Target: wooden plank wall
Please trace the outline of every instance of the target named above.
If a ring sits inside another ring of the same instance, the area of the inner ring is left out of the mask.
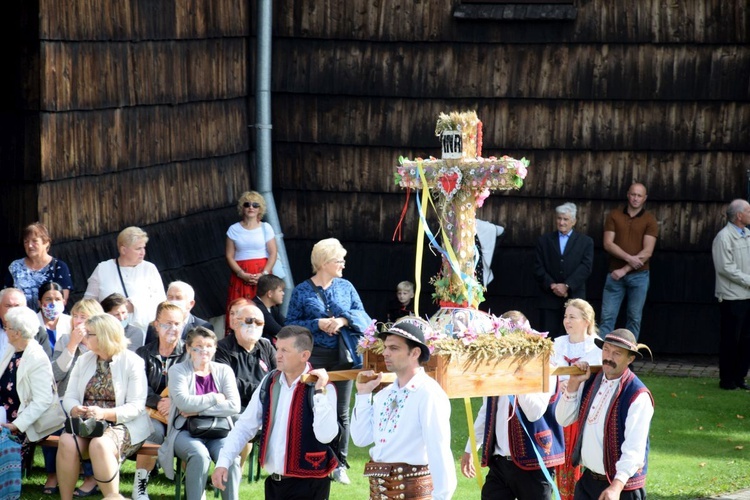
[[[4,224],[16,236],[24,225],[38,218],[49,226],[54,242],[52,253],[70,264],[77,295],[86,289],[86,280],[98,262],[115,256],[115,237],[125,226],[142,226],[149,234],[148,257],[162,272],[165,283],[181,278],[197,288],[197,314],[207,316],[222,314],[229,274],[223,260],[224,231],[237,218],[233,206],[238,194],[249,186],[248,82],[250,6],[243,0],[196,0],[103,2],[98,0],[41,0],[26,3],[7,24],[27,19],[37,20],[36,37],[28,43],[37,58],[25,60],[26,47],[20,41],[13,54],[22,62],[18,86],[31,81],[29,88],[21,88],[23,102],[12,112],[25,117],[31,139],[24,144],[22,174],[2,187],[17,194],[19,185],[34,193],[17,197],[30,206]],[[19,245],[12,245],[2,257],[4,263],[23,254]]]
[[[531,159],[530,172],[523,190],[489,197],[479,216],[506,226],[493,266],[497,280],[490,285],[485,306],[498,313],[510,308],[522,309],[534,320],[533,248],[540,234],[553,229],[553,207],[569,200],[579,204],[578,228],[596,241],[595,270],[589,282],[590,299],[598,311],[607,263],[600,240],[606,211],[623,204],[629,183],[638,179],[649,187],[648,206],[659,220],[661,232],[652,266],[652,282],[641,339],[659,353],[716,353],[718,348],[718,311],[713,296],[712,238],[723,225],[724,203],[745,194],[745,170],[750,164],[750,6],[733,0],[637,1],[626,6],[605,0],[574,2],[579,12],[575,21],[526,22],[460,21],[451,14],[460,1],[428,2],[357,0],[286,1],[274,3],[274,179],[285,232],[297,281],[309,275],[308,252],[316,240],[336,235],[348,249],[346,276],[356,284],[371,315],[383,318],[385,302],[393,296],[396,283],[412,276],[416,220],[413,206],[407,214],[403,242],[390,243],[405,196],[391,181],[398,156],[438,155],[433,123],[441,110],[476,109],[484,124],[484,155],[503,154]],[[436,259],[424,263],[426,277],[435,272]]]

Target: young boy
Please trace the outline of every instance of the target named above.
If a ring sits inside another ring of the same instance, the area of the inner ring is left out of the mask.
[[[285,284],[282,279],[272,274],[260,276],[257,285],[257,295],[253,299],[253,303],[260,309],[263,314],[265,322],[262,335],[269,340],[275,345],[276,336],[279,331],[284,325],[285,319],[280,310],[279,305],[283,303],[285,292]]]
[[[413,283],[409,281],[402,281],[397,286],[396,299],[390,301],[388,307],[387,322],[394,322],[400,318],[406,316],[414,316],[414,307],[413,300],[415,293],[415,288]]]

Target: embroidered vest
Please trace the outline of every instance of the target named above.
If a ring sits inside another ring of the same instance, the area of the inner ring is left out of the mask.
[[[284,475],[302,478],[324,478],[337,467],[338,461],[330,446],[319,442],[315,437],[313,429],[313,410],[308,398],[307,392],[311,387],[299,382],[293,392],[286,436],[287,448],[285,456]],[[274,424],[281,384],[280,378],[281,372],[274,369],[265,380],[260,394],[262,407],[263,423],[260,440],[260,452],[261,465],[265,464],[269,438]]]
[[[628,368],[623,374],[617,392],[614,396],[607,411],[604,432],[604,448],[603,452],[605,472],[610,481],[616,476],[616,464],[621,455],[621,448],[624,442],[625,425],[630,405],[643,392],[648,393],[653,405],[653,398],[650,392],[635,374]],[[575,444],[572,457],[573,463],[577,465],[581,463],[581,450],[584,427],[587,423],[586,419],[595,395],[600,387],[604,372],[599,373],[585,382],[578,416],[579,430],[575,440]],[[624,487],[626,491],[642,488],[645,484],[647,474],[648,462],[649,442],[647,438],[643,465],[626,483]]]
[[[518,406],[515,414],[507,423],[511,458],[518,467],[525,470],[540,470],[539,461],[533,447],[537,449],[546,468],[563,464],[565,460],[564,436],[562,427],[557,423],[554,413],[558,400],[559,390],[552,396],[543,417],[534,422],[530,422]],[[486,404],[487,412],[485,420],[484,443],[482,459],[482,465],[487,467],[495,447],[495,426],[506,424],[496,422],[498,397],[489,397]],[[529,436],[533,437],[533,444]]]

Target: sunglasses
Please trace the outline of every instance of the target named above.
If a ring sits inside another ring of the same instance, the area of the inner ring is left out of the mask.
[[[251,325],[255,324],[256,326],[261,327],[265,324],[263,320],[254,318],[247,318],[243,322],[247,325]]]
[[[257,209],[261,207],[260,203],[256,202],[246,202],[241,205],[245,208],[249,208],[251,207]]]

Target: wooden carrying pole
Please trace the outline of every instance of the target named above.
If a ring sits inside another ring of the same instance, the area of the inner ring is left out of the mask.
[[[359,370],[343,370],[339,371],[332,371],[328,372],[330,382],[353,380],[357,379],[357,382],[364,383],[377,378],[377,373],[371,376],[364,375],[365,371]],[[574,375],[583,374],[584,372],[574,366],[556,367],[550,374],[554,376],[565,375]],[[396,379],[396,374],[389,372],[382,372],[383,378],[381,383],[393,383]],[[313,383],[317,381],[317,377],[308,373],[301,376],[302,383]],[[600,365],[592,365],[590,368],[592,375],[602,370]]]

